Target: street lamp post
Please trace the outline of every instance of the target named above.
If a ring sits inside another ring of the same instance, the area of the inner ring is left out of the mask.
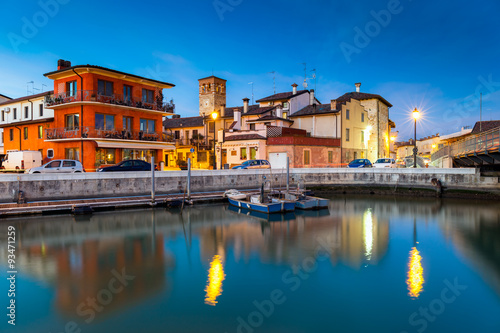
[[[414,147],[413,152],[414,162],[414,166],[412,167],[416,168],[417,166],[417,153],[418,151],[416,137],[416,130],[417,120],[419,117],[419,111],[415,108],[412,115],[413,115],[414,121]]]
[[[215,129],[215,122],[218,116],[217,112],[214,111],[211,115],[214,121],[214,132],[213,149],[214,158],[213,163],[213,170],[215,170],[217,169],[216,158],[216,151],[215,134],[216,130]]]

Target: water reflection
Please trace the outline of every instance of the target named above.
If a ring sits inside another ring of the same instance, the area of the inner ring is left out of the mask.
[[[225,278],[224,268],[222,261],[221,256],[215,255],[210,265],[207,285],[205,289],[206,294],[205,299],[205,304],[215,306],[217,302],[216,298],[222,294],[222,283]]]
[[[421,257],[419,252],[416,247],[413,247],[410,252],[410,256],[408,266],[407,281],[408,291],[409,291],[408,295],[413,298],[418,298],[423,289],[424,278],[423,277],[423,269],[421,263]]]
[[[379,291],[385,295],[372,295],[374,299],[386,298],[396,305],[401,298],[422,301],[433,285],[439,288],[444,276],[433,282],[437,268],[431,264],[444,253],[430,251],[429,244],[440,241],[443,236],[451,247],[500,295],[500,207],[475,206],[471,203],[413,199],[367,198],[331,200],[329,210],[297,213],[275,220],[264,219],[219,205],[186,207],[182,215],[176,210],[136,210],[101,213],[77,221],[68,216],[11,220],[6,224],[0,224],[1,231],[14,224],[18,232],[17,258],[19,270],[31,280],[53,291],[53,304],[47,305],[55,311],[54,318],[73,318],[78,316],[75,310],[87,297],[95,297],[103,288],[107,288],[113,270],[124,269],[136,278],[121,293],[114,295],[114,299],[97,318],[104,322],[113,315],[124,313],[128,307],[136,309],[160,298],[163,307],[171,306],[185,315],[193,311],[194,318],[204,311],[226,311],[228,321],[254,309],[245,308],[236,314],[227,308],[238,308],[240,299],[246,299],[251,305],[258,290],[278,288],[284,271],[297,268],[305,259],[318,257],[318,244],[325,249],[329,259],[317,263],[325,266],[303,285],[316,278],[314,287],[305,287],[293,295],[304,304],[314,303],[307,297],[325,298],[325,303],[310,306],[313,312],[332,307],[341,312],[345,304],[337,308],[334,299],[341,299],[343,290],[331,289],[341,286],[348,298],[364,288],[361,298]],[[5,244],[0,242],[0,258],[5,263]],[[290,313],[291,321],[302,316]],[[425,258],[425,281],[421,257]],[[290,296],[290,308],[297,304]],[[297,331],[306,331],[308,326],[298,327]],[[219,331],[230,331],[233,327],[224,327]],[[260,274],[268,280],[258,282]],[[377,303],[371,303],[369,308],[376,308]],[[377,288],[373,288],[373,281],[377,281]],[[264,283],[275,283],[270,288]],[[269,295],[258,295],[262,300]],[[342,281],[343,274],[349,276]],[[162,321],[161,317],[152,320]]]

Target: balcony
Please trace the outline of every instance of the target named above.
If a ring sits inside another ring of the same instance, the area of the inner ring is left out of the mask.
[[[167,135],[166,137],[166,141],[175,143],[176,148],[177,147],[190,147],[188,146],[197,147],[199,151],[200,150],[209,150],[213,148],[213,138],[200,138],[196,139],[192,138],[188,139],[184,138],[179,138],[175,139],[173,135]]]
[[[90,139],[102,139],[125,140],[151,141],[158,142],[170,142],[166,135],[155,133],[147,133],[143,131],[135,131],[124,129],[106,129],[91,127],[78,127],[76,128],[51,128],[45,129],[45,140],[53,140]]]
[[[175,109],[175,105],[173,101],[164,103],[162,100],[156,100],[152,102],[148,102],[128,96],[121,95],[119,94],[105,95],[94,90],[80,90],[72,92],[67,92],[45,96],[45,108],[56,108],[71,103],[79,103],[83,102],[88,103],[101,103],[119,106],[121,107],[142,109],[161,112],[169,113],[173,114]]]

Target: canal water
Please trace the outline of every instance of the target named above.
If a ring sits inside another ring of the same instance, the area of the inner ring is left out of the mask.
[[[288,214],[271,220],[233,209],[223,204],[186,207],[182,215],[179,210],[149,209],[97,213],[90,217],[54,216],[1,220],[0,227],[5,239],[0,240],[2,275],[8,270],[6,236],[9,225],[16,228],[16,327],[7,324],[8,317],[3,313],[0,331],[5,332],[256,332],[500,332],[500,205],[490,202],[478,203],[437,199],[378,197],[365,197],[332,197],[328,210]],[[6,314],[8,283],[3,278],[1,283],[2,307]]]

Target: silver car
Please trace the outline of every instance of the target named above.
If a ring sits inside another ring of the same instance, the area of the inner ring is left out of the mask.
[[[61,160],[53,160],[39,167],[32,168],[24,172],[26,173],[32,174],[39,173],[78,173],[85,172],[81,162],[74,160],[65,159]]]

